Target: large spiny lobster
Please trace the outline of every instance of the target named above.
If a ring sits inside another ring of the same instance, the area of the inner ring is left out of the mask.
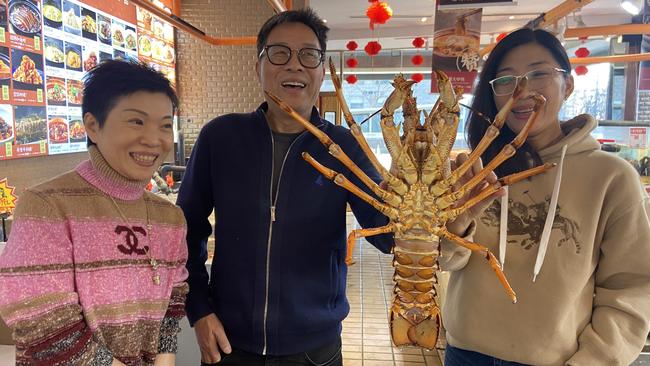
[[[459,121],[459,102],[461,90],[455,90],[449,79],[443,72],[435,70],[440,96],[429,115],[424,111],[425,123],[420,123],[420,114],[410,88],[414,82],[405,80],[401,75],[396,76],[393,83],[394,90],[387,99],[381,111],[381,126],[384,140],[392,159],[392,167],[389,171],[381,165],[362,134],[360,126],[354,121],[342,93],[341,84],[333,64],[330,59],[331,75],[345,119],[353,135],[373,165],[381,174],[388,189],[384,189],[373,181],[324,133],[315,127],[277,97],[267,92],[268,96],[321,141],[331,154],[352,171],[380,200],[369,195],[353,184],[344,176],[322,165],[305,152],[302,157],[323,175],[363,199],[389,218],[389,223],[382,227],[353,230],[348,236],[346,263],[352,264],[353,245],[357,238],[394,232],[395,244],[394,249],[395,285],[390,317],[391,337],[396,346],[417,346],[432,350],[436,345],[441,325],[441,314],[438,297],[438,258],[440,254],[440,237],[484,256],[512,301],[516,303],[516,295],[510,286],[497,259],[486,247],[466,240],[448,231],[445,225],[482,200],[492,195],[502,187],[548,170],[554,165],[547,164],[504,177],[484,188],[472,198],[459,202],[463,197],[477,186],[499,165],[514,154],[524,142],[545,101],[541,95],[534,95],[534,110],[522,131],[493,160],[456,190],[451,187],[462,182],[463,177],[498,134],[514,104],[525,93],[526,79],[522,79],[509,101],[498,113],[483,138],[464,163],[452,171],[450,161],[450,153],[455,140]],[[401,105],[404,118],[402,137],[393,121],[393,114]]]

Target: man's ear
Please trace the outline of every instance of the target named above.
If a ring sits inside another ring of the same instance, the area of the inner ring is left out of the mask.
[[[261,71],[260,58],[257,59],[255,66],[255,71],[257,75],[258,81],[261,85]]]

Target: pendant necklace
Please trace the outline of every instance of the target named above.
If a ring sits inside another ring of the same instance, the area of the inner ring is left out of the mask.
[[[152,282],[156,285],[160,285],[160,276],[158,272],[158,263],[155,258],[153,258],[150,252],[151,247],[151,240],[150,238],[152,230],[152,226],[150,222],[149,211],[149,207],[143,195],[146,211],[146,235],[149,246],[145,250],[145,254],[147,257],[151,268],[153,273],[152,278]],[[131,227],[134,225],[131,225],[113,197],[109,194],[107,194],[116,209],[124,222],[127,226]]]

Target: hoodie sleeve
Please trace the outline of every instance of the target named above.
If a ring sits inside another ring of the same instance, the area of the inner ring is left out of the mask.
[[[650,267],[647,262],[650,257],[650,200],[638,183],[638,177],[634,174],[627,174],[628,181],[613,185],[617,192],[625,191],[625,187],[635,183],[637,202],[621,199],[611,199],[610,203],[617,206],[617,210],[606,223],[604,234],[600,247],[600,256],[595,274],[595,289],[591,321],[579,335],[577,352],[565,363],[570,366],[597,365],[629,365],[636,359],[643,347],[650,328]]]
[[[210,139],[207,129],[211,124],[207,124],[201,131],[192,151],[178,196],[177,203],[183,211],[187,224],[187,236],[188,258],[186,266],[189,274],[187,281],[189,288],[185,305],[189,321],[192,325],[198,320],[211,313],[209,289],[209,276],[205,264],[208,258],[207,247],[207,241],[212,232],[212,228],[208,218],[214,209],[211,173],[216,167],[212,166]]]
[[[109,349],[95,340],[83,314],[75,284],[73,248],[65,217],[55,210],[44,198],[30,191],[25,191],[15,212],[15,218],[8,243],[0,258],[0,315],[13,332],[13,338],[16,345],[16,362],[20,365],[111,365],[113,357]]]

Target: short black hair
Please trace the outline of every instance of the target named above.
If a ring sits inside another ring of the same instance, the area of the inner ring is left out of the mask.
[[[511,33],[501,40],[490,53],[480,74],[478,83],[475,90],[472,105],[472,111],[479,111],[489,119],[493,119],[498,112],[495,105],[493,92],[490,83],[495,77],[503,59],[511,50],[526,44],[537,44],[548,50],[560,67],[566,71],[565,78],[571,73],[571,65],[566,51],[556,36],[549,32],[541,29],[522,28]],[[497,176],[501,177],[528,169],[543,164],[539,155],[528,142],[525,142],[512,157],[495,169]],[[489,124],[477,113],[471,112],[466,128],[467,139],[470,148],[474,149],[485,134]],[[516,135],[505,123],[499,135],[481,156],[485,165],[493,159],[506,144],[510,143]]]
[[[324,55],[326,51],[327,35],[329,29],[324,22],[311,8],[307,7],[296,10],[289,10],[276,14],[267,20],[261,28],[257,37],[257,55],[259,56],[265,46],[269,35],[274,28],[282,24],[289,23],[302,23],[312,29],[316,36],[319,42],[320,48]]]
[[[97,65],[84,76],[84,85],[82,107],[82,114],[91,113],[97,120],[101,129],[108,115],[122,97],[128,96],[140,91],[155,93],[163,93],[167,95],[172,103],[173,111],[177,110],[179,103],[179,99],[170,82],[163,74],[155,70],[146,64],[136,61],[114,60],[106,60]],[[88,137],[87,146],[94,145],[93,141]]]

